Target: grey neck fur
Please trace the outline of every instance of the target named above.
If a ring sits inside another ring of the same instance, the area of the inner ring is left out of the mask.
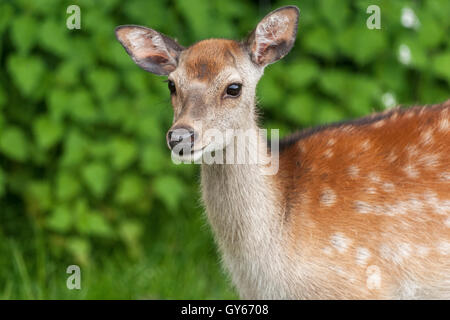
[[[209,219],[222,255],[224,264],[231,274],[233,282],[237,288],[242,298],[272,298],[277,296],[282,299],[285,293],[281,293],[276,289],[284,286],[280,283],[285,281],[282,277],[285,258],[281,244],[283,240],[282,225],[282,208],[277,202],[278,197],[272,184],[272,177],[263,175],[261,166],[257,164],[201,164],[201,180],[203,199]]]

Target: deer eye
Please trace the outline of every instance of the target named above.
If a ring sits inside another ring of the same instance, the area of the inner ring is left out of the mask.
[[[241,92],[242,84],[237,83],[233,83],[228,86],[226,90],[226,97],[237,97],[239,96]]]
[[[174,82],[170,80],[168,80],[168,86],[170,93],[171,94],[175,94],[176,92],[176,88]]]

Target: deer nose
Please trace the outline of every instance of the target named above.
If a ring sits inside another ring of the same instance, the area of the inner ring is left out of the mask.
[[[181,144],[186,145],[186,147],[192,148],[194,144],[196,138],[196,134],[192,127],[178,127],[168,131],[167,138],[167,142],[170,149],[173,149],[176,145]]]

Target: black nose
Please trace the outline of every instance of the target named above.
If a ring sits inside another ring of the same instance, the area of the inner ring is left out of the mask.
[[[196,136],[196,134],[194,130],[190,127],[178,127],[171,130],[169,131],[167,135],[167,141],[170,148],[171,149],[172,149],[177,145],[181,143],[183,144],[183,147],[192,148],[194,144]]]

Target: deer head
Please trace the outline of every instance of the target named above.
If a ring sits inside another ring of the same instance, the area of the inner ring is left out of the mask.
[[[173,124],[167,134],[167,143],[174,156],[184,160],[196,160],[205,153],[224,149],[230,143],[229,139],[218,141],[203,133],[213,130],[223,133],[227,130],[246,129],[256,127],[255,105],[255,92],[257,84],[266,66],[284,57],[292,48],[296,38],[299,10],[294,6],[288,6],[273,11],[262,19],[246,40],[240,41],[221,39],[209,39],[198,42],[187,48],[182,47],[174,40],[161,33],[149,28],[131,25],[119,26],[116,30],[116,36],[133,60],[143,69],[158,75],[168,76],[168,86],[174,111]]]

